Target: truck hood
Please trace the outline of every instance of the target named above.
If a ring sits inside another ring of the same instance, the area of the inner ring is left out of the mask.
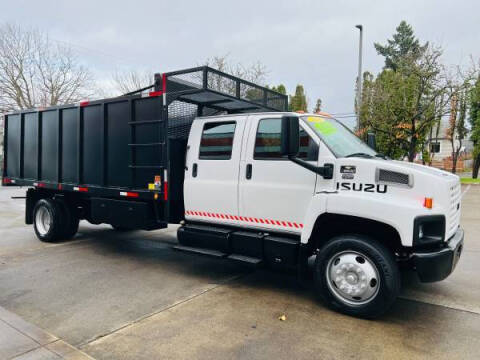
[[[458,176],[449,172],[431,167],[426,166],[419,164],[393,160],[395,161],[389,161],[401,167],[414,170],[416,172],[426,174],[437,177],[447,180],[456,181],[460,178]]]
[[[388,197],[403,200],[410,199],[415,206],[423,207],[423,201],[426,197],[433,198],[433,209],[429,210],[425,209],[426,214],[441,214],[446,216],[446,238],[450,237],[458,228],[460,217],[461,185],[458,176],[445,171],[413,163],[398,161],[378,159],[352,158],[338,158],[335,173],[336,182],[345,182],[367,184],[386,184],[388,188]],[[398,175],[409,174],[409,183],[382,182],[379,177],[380,169],[389,172],[387,178],[393,181],[399,179]]]

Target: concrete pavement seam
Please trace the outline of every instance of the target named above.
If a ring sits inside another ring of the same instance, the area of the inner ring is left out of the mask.
[[[462,200],[464,196],[470,189],[471,187],[471,185],[468,185],[466,189],[462,192],[461,197]]]
[[[84,346],[88,345],[98,340],[113,334],[124,329],[150,318],[163,312],[171,309],[177,306],[188,302],[196,298],[220,287],[228,283],[232,282],[241,278],[249,274],[243,274],[241,275],[233,276],[211,287],[204,290],[197,294],[191,296],[167,306],[159,310],[145,315],[133,321],[123,325],[106,333],[98,335],[77,345],[80,348]]]
[[[16,327],[11,324],[7,322],[2,319],[0,319],[3,323],[17,331],[23,335],[27,337],[39,345],[39,347],[45,346],[43,345],[35,339],[26,333],[22,331]],[[45,332],[46,333],[56,338],[53,340],[52,341],[45,344],[46,345],[47,345],[59,340],[57,337],[49,333]],[[44,331],[43,328],[42,331]]]

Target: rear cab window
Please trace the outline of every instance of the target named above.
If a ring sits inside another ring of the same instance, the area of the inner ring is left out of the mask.
[[[233,121],[227,121],[225,122],[209,122],[205,123],[203,128],[200,142],[199,159],[210,160],[231,160],[236,123]]]

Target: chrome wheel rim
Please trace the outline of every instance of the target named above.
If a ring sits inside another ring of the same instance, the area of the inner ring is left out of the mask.
[[[38,231],[40,235],[45,236],[49,231],[51,227],[52,221],[52,217],[50,213],[46,207],[42,206],[37,209],[37,211],[35,217],[35,222],[37,230]]]
[[[363,305],[372,301],[378,293],[380,286],[380,279],[378,269],[371,259],[361,253],[353,251],[345,251],[338,253],[331,257],[327,265],[326,270],[327,284],[333,295],[339,300],[348,305]]]

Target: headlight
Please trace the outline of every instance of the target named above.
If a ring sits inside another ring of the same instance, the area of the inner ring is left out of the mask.
[[[415,218],[414,222],[413,245],[415,247],[422,247],[440,244],[444,241],[445,237],[445,216],[441,215],[434,215],[430,216],[422,216]]]

